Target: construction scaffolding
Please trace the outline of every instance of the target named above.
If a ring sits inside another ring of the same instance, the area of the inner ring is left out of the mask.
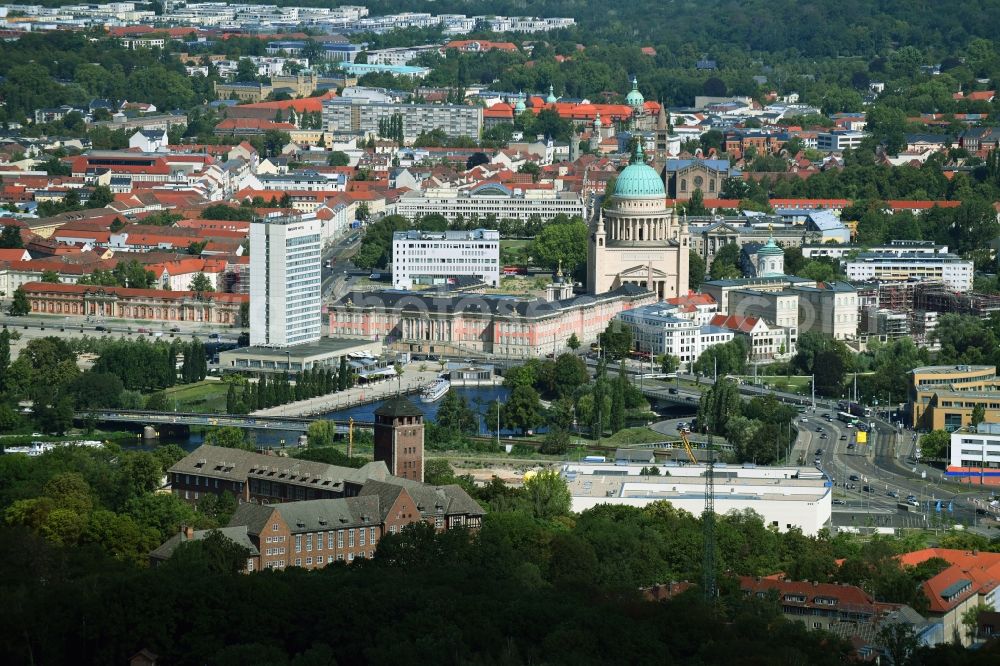
[[[940,284],[922,284],[917,287],[914,295],[913,306],[915,310],[925,312],[954,313],[986,318],[995,312],[1000,312],[1000,294],[988,294],[973,292],[962,293],[949,290]]]

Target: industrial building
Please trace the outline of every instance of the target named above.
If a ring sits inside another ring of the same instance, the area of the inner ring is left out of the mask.
[[[482,109],[476,106],[435,104],[408,104],[374,101],[361,98],[334,98],[323,102],[323,125],[326,131],[335,136],[373,136],[379,134],[379,123],[397,116],[402,118],[403,135],[406,142],[412,142],[422,133],[427,133],[440,128],[449,138],[468,137],[478,139],[482,130]]]
[[[714,505],[718,514],[750,509],[761,515],[765,524],[783,532],[798,527],[804,534],[814,536],[830,522],[832,511],[831,483],[829,479],[816,468],[798,467],[760,467],[752,465],[735,466],[718,463],[714,466]],[[561,470],[572,497],[572,511],[581,512],[601,504],[611,504],[641,507],[657,501],[667,501],[677,508],[699,515],[704,511],[706,502],[705,477],[707,466],[702,464],[681,465],[666,463],[659,467],[660,476],[642,475],[644,465],[605,463],[574,463],[564,463]]]

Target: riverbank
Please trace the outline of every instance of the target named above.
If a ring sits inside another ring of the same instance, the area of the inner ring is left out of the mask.
[[[420,366],[413,363],[404,367],[402,379],[391,378],[326,395],[255,411],[250,416],[308,416],[321,415],[344,410],[382,400],[398,393],[412,395],[412,399],[419,400],[418,394],[423,387],[438,378],[439,372],[432,370],[420,370]]]

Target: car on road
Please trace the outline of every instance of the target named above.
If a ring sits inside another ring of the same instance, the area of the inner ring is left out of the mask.
[[[823,450],[822,448],[818,448],[815,452],[816,457],[817,456],[821,456],[823,454]]]
[[[849,443],[846,448],[849,450],[852,450],[856,448],[854,443]]]
[[[669,388],[668,391],[668,393],[674,395],[678,394],[678,389],[676,388]]]
[[[890,497],[896,498],[898,499],[900,494],[896,491],[891,490],[886,492],[886,495]]]
[[[176,326],[169,328],[169,332],[176,333],[181,331],[180,327]]]
[[[834,505],[846,505],[846,501],[842,499],[834,499],[833,502]]]
[[[819,438],[823,440],[828,439],[828,435],[826,433],[822,433]]]
[[[693,396],[687,396],[686,399],[688,401],[693,402],[697,399]]]
[[[845,435],[840,435],[839,440],[841,440],[842,441],[847,439],[847,436]]]
[[[103,332],[108,330],[106,326],[102,325],[99,325],[95,326],[95,331],[99,331]]]
[[[800,420],[801,423],[807,423],[808,421],[809,420],[805,417],[802,417]]]
[[[821,459],[817,457],[817,458],[814,459],[814,465],[818,467],[821,465]]]
[[[908,499],[907,502],[910,506],[916,507],[920,508],[920,504],[919,501],[914,498],[915,499]]]
[[[852,481],[859,481],[860,479],[858,475],[853,475],[853,474],[849,476],[849,480]]]
[[[211,340],[218,340],[222,337],[219,333],[215,332],[216,333],[212,333],[207,337]]]
[[[874,493],[875,491],[873,487],[868,485],[864,485],[862,489],[864,491],[862,492],[870,493]]]
[[[857,486],[855,485],[857,484],[849,483],[844,483],[843,486],[846,489],[851,490],[855,490]]]
[[[910,494],[906,496],[907,501],[916,501],[917,499],[916,495]]]

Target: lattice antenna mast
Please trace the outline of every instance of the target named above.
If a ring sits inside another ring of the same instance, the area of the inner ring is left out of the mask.
[[[716,574],[716,549],[714,495],[714,457],[713,438],[710,430],[708,436],[707,448],[708,458],[705,475],[705,507],[702,518],[703,524],[703,542],[702,587],[704,598],[708,601],[714,601],[717,595]]]

